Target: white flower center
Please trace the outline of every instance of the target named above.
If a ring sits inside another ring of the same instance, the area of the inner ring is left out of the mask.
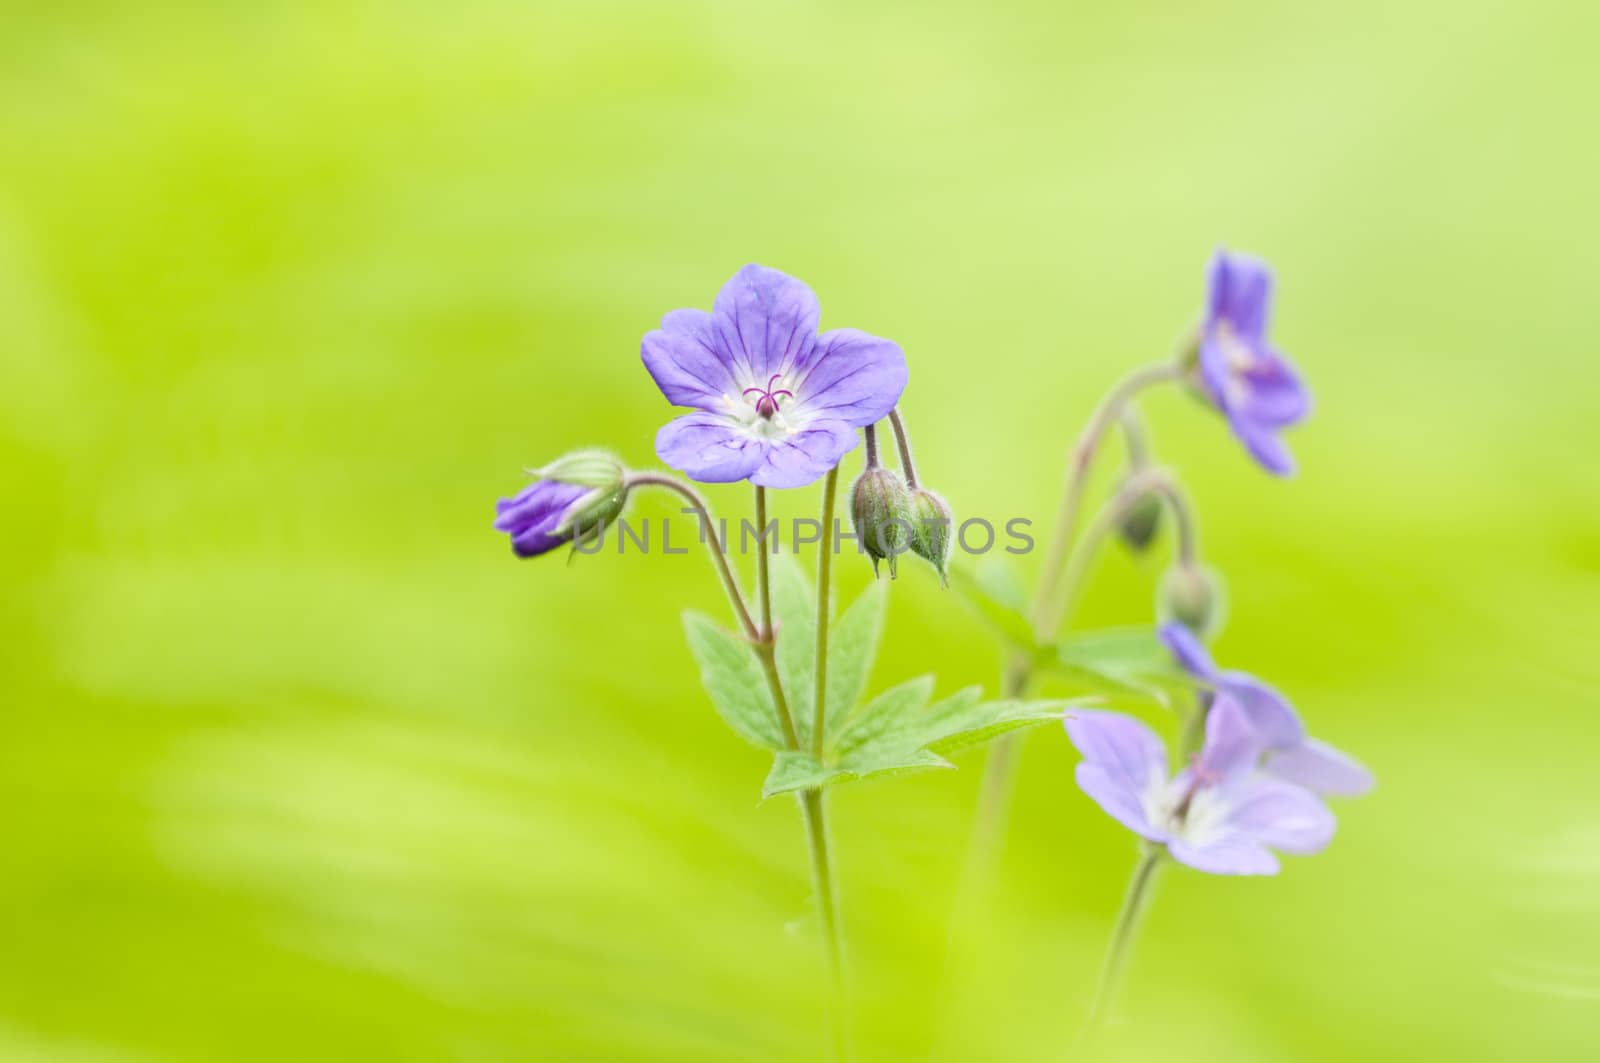
[[[1177,839],[1198,847],[1206,845],[1225,833],[1225,822],[1232,807],[1220,797],[1216,789],[1203,783],[1196,786],[1191,778],[1180,777],[1170,780],[1154,775],[1141,794],[1141,802],[1147,818],[1151,825]]]

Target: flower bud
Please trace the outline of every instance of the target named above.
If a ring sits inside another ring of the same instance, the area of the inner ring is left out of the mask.
[[[565,456],[533,473],[540,478],[513,498],[498,501],[495,528],[510,535],[514,553],[524,558],[542,555],[580,536],[585,543],[599,536],[622,512],[629,496],[625,468],[612,456],[600,451],[581,451]]]
[[[897,556],[909,548],[914,528],[910,496],[899,474],[885,467],[878,466],[867,469],[856,482],[852,490],[851,511],[856,536],[873,562],[875,575],[880,560],[888,559],[891,578],[897,576]]]
[[[1226,594],[1220,577],[1213,569],[1195,562],[1178,561],[1169,567],[1160,580],[1157,595],[1157,614],[1162,623],[1173,621],[1181,623],[1201,639],[1209,638],[1220,629],[1226,613]]]
[[[1150,545],[1159,529],[1163,506],[1160,497],[1154,492],[1146,492],[1135,501],[1122,516],[1118,526],[1118,534],[1130,551],[1136,554],[1144,552]]]
[[[950,551],[953,516],[949,506],[938,494],[919,487],[910,493],[911,525],[910,550],[933,565],[940,575],[941,583],[947,585],[946,564]]]

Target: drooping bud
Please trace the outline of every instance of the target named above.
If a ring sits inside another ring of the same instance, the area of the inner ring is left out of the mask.
[[[880,560],[888,559],[891,578],[897,576],[897,556],[911,548],[914,527],[910,496],[899,474],[883,466],[867,468],[852,488],[851,511],[856,536],[873,562],[875,575]]]
[[[1226,595],[1220,576],[1210,567],[1194,562],[1178,561],[1168,568],[1159,582],[1156,605],[1158,617],[1162,623],[1173,621],[1181,623],[1202,640],[1210,638],[1221,628],[1226,612]]]
[[[1154,492],[1146,492],[1137,499],[1122,516],[1118,526],[1118,534],[1129,549],[1136,554],[1144,552],[1153,541],[1159,529],[1163,508],[1161,498]]]
[[[510,535],[514,552],[520,557],[535,557],[577,538],[586,543],[598,537],[622,512],[629,496],[625,468],[616,458],[602,451],[590,450],[571,453],[532,473],[540,478],[513,498],[498,500],[495,528]]]
[[[932,564],[940,575],[941,583],[947,585],[946,564],[950,553],[953,516],[949,506],[937,493],[918,487],[910,492],[911,523],[912,531],[909,545],[912,551]]]

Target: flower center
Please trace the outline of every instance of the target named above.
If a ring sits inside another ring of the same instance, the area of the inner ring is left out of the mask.
[[[768,381],[765,387],[752,386],[741,393],[746,400],[752,401],[756,412],[762,419],[769,420],[780,410],[779,397],[794,398],[793,393],[786,389],[773,387],[781,380],[781,374],[774,374]],[[752,393],[755,397],[751,399]]]

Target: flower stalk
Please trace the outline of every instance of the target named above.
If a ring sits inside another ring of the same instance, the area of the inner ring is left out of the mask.
[[[1143,913],[1147,908],[1163,851],[1158,845],[1146,844],[1127,889],[1102,966],[1085,1023],[1078,1037],[1079,1045],[1086,1044],[1103,1022],[1118,989]]]

